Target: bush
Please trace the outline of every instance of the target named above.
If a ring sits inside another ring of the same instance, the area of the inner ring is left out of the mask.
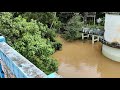
[[[62,48],[62,44],[58,41],[56,41],[52,43],[54,48],[55,48],[55,51],[63,49]]]

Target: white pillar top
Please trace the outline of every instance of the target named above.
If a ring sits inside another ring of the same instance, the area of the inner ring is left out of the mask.
[[[116,15],[106,14],[105,17],[105,25],[104,29],[105,29],[104,37],[106,41],[111,42],[118,42],[120,45],[120,15]]]

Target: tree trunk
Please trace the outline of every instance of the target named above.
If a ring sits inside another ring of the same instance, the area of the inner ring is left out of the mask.
[[[50,29],[51,29],[53,25],[54,19],[53,19],[52,23],[50,27]],[[56,12],[54,12],[54,18],[56,17]]]

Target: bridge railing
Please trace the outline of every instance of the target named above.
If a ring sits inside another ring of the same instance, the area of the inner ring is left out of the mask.
[[[47,75],[33,64],[19,53],[11,47],[5,42],[5,38],[2,36],[0,36],[0,61],[1,59],[0,68],[0,77],[2,78],[6,78],[10,76],[5,74],[10,74],[12,73],[15,79],[16,78],[58,78],[62,77],[55,72],[49,75]],[[8,73],[4,72],[6,71],[10,73]],[[7,70],[3,70],[6,69],[7,66]],[[4,62],[4,66],[3,64]]]

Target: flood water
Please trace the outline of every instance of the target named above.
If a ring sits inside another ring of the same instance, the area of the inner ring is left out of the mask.
[[[102,44],[100,42],[96,42],[93,46],[91,40],[87,40],[83,41],[79,40],[72,42],[68,42],[63,39],[59,36],[57,38],[63,45],[63,46],[61,51],[58,51],[52,56],[58,60],[59,64],[58,74],[59,74],[65,78],[120,78],[120,63],[118,62],[113,61],[109,59],[102,55],[101,48],[102,48]]]

